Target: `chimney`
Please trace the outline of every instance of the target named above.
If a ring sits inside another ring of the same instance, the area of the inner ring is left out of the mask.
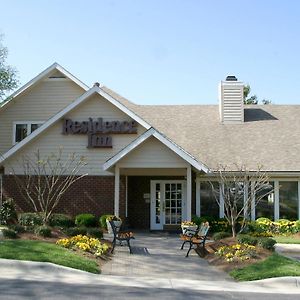
[[[244,90],[244,86],[243,82],[238,81],[238,80],[235,76],[229,75],[231,76],[227,76],[225,81],[221,81],[219,88],[219,105],[220,119],[221,123],[226,124],[240,124],[244,122],[244,99],[243,94]]]
[[[100,83],[99,82],[95,82],[93,86],[100,87]]]

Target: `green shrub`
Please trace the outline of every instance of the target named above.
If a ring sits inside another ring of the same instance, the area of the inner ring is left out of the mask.
[[[87,228],[87,234],[88,236],[100,239],[103,237],[103,231],[102,233],[101,229],[97,228]]]
[[[99,221],[101,228],[108,230],[107,229],[107,225],[106,220],[108,217],[112,217],[114,215],[108,214],[104,214],[106,215],[102,215],[99,219]]]
[[[216,240],[220,240],[224,238],[226,238],[232,236],[232,234],[228,232],[215,232],[217,233],[213,234],[213,239]]]
[[[14,200],[10,198],[8,198],[2,202],[2,206],[0,208],[0,224],[5,225],[14,223],[17,219],[17,214],[16,212]]]
[[[237,237],[238,242],[244,244],[253,245],[257,245],[258,241],[258,238],[248,235],[244,234],[238,234]]]
[[[52,214],[49,221],[49,225],[53,227],[62,227],[66,228],[70,227],[74,227],[75,224],[73,219],[71,216],[64,214]]]
[[[80,214],[76,216],[75,220],[75,224],[78,226],[94,227],[97,226],[97,221],[96,217],[92,214],[88,214],[89,213],[85,214]]]
[[[26,231],[24,227],[25,226],[23,226],[19,224],[13,224],[15,225],[10,225],[9,228],[10,229],[16,232],[17,233],[24,233]]]
[[[43,224],[43,220],[41,215],[37,213],[22,213],[20,214],[19,215],[19,224],[23,226],[38,226]]]
[[[87,233],[87,228],[85,227],[75,227],[71,228],[65,228],[64,232],[67,236],[71,236],[72,238],[72,236],[81,235],[86,235]]]
[[[13,239],[17,238],[17,234],[14,230],[10,229],[2,229],[3,236],[6,238]]]
[[[39,226],[35,228],[35,234],[36,234],[43,237],[51,237],[51,228],[50,228],[47,226]]]
[[[264,237],[266,238],[259,238],[258,241],[258,245],[263,248],[270,250],[274,250],[274,246],[276,243],[276,241],[272,238]]]

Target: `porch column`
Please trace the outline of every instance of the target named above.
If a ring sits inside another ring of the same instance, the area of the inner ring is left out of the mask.
[[[187,211],[186,216],[188,221],[192,220],[191,219],[191,208],[192,190],[192,176],[191,167],[190,164],[187,168],[187,194],[186,209]]]
[[[117,164],[115,166],[115,178],[114,201],[114,216],[115,214],[118,218],[119,216],[119,199],[120,191],[119,193],[120,187],[120,170]]]

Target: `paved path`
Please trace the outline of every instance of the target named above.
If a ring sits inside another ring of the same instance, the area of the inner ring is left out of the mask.
[[[136,239],[132,241],[133,249],[134,254],[130,255],[127,246],[117,246],[115,250],[115,255],[112,261],[105,264],[102,269],[102,275],[110,275],[140,277],[163,278],[168,279],[177,278],[205,280],[224,281],[233,281],[228,274],[214,267],[208,265],[207,261],[199,257],[193,250],[187,259],[185,256],[187,249],[180,250],[181,243],[177,235],[165,233],[148,233],[144,234],[140,233],[135,235]]]
[[[275,247],[276,251],[281,254],[283,255],[299,261],[300,261],[300,244],[276,244]]]

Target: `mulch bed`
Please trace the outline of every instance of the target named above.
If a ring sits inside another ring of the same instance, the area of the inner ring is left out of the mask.
[[[265,259],[272,254],[272,252],[268,250],[258,247],[257,248],[257,256],[256,258],[252,258],[246,261],[230,262],[225,261],[224,258],[218,256],[214,254],[216,250],[222,246],[229,246],[238,243],[236,239],[231,237],[229,237],[221,240],[206,244],[206,252],[204,256],[202,254],[202,257],[206,259],[208,263],[224,271],[229,272],[234,269],[238,268],[242,268],[244,267],[263,260]]]

